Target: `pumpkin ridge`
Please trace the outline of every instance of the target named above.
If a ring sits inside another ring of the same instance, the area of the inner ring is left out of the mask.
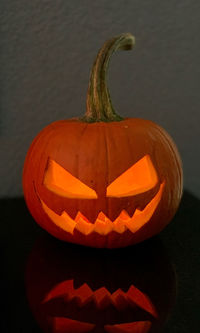
[[[156,128],[157,126],[158,132],[159,130],[162,136],[168,143],[172,153],[174,157],[175,162],[176,160],[176,164],[179,174],[179,183],[180,193],[180,197],[182,196],[183,178],[182,169],[182,165],[180,157],[177,149],[175,143],[174,143],[172,138],[169,135],[163,128],[161,131],[161,129],[157,124]],[[181,164],[181,168],[180,166]]]
[[[109,164],[109,159],[108,148],[107,133],[107,129],[105,125],[104,126],[104,134],[105,146],[106,154],[105,152],[106,160],[106,171],[107,169],[106,176],[106,189],[109,183],[109,169],[110,171]],[[108,212],[108,216],[110,216],[110,209],[109,200],[106,200],[106,211]]]
[[[83,129],[80,136],[80,142],[83,140],[83,137],[86,131],[87,131],[88,125],[87,123],[86,125]],[[78,161],[76,159],[76,164],[75,168],[77,168],[77,175],[79,178],[79,160]],[[79,159],[81,146],[79,143],[78,147],[77,158]],[[78,211],[80,207],[80,202],[78,199],[77,205]]]

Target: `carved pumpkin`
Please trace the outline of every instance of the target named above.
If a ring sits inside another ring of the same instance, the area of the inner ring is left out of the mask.
[[[118,49],[128,49],[132,47],[134,40],[133,36],[129,34],[123,34],[106,42],[98,54],[92,70],[89,84],[87,100],[87,112],[83,118],[58,121],[51,124],[42,130],[34,140],[28,152],[25,162],[23,176],[23,184],[25,200],[32,215],[39,224],[50,233],[61,240],[97,247],[122,247],[137,243],[158,233],[170,222],[178,207],[182,193],[182,171],[180,158],[176,146],[170,137],[161,127],[149,120],[130,118],[124,119],[117,115],[113,109],[106,83],[106,71],[111,54]]]
[[[42,237],[36,244],[28,260],[25,279],[28,299],[33,315],[44,332],[52,333],[105,332],[122,333],[130,332],[135,333],[160,332],[175,301],[176,282],[175,273],[166,255],[160,242],[154,240],[134,247],[111,251],[95,249],[91,251],[87,248],[81,248],[74,245],[62,243],[48,237]]]

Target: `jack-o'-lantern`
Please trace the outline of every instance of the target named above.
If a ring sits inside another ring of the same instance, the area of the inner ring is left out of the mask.
[[[106,42],[98,54],[91,73],[87,98],[87,110],[84,118],[66,120],[54,122],[42,130],[34,140],[28,152],[25,162],[23,176],[23,185],[25,200],[32,215],[39,225],[56,237],[62,240],[94,247],[122,247],[142,241],[161,231],[170,222],[178,207],[182,193],[182,171],[180,158],[176,146],[170,137],[161,127],[149,120],[130,118],[124,119],[117,115],[112,106],[106,82],[106,72],[111,54],[118,49],[130,49],[134,43],[134,37],[130,34],[123,34]]]
[[[158,240],[152,240],[133,247],[110,251],[95,249],[91,252],[89,248],[83,248],[70,244],[62,243],[48,236],[40,239],[36,244],[28,260],[25,279],[28,301],[34,317],[44,332],[53,333],[109,332],[114,333],[150,333],[160,332],[170,312],[175,300],[176,290],[176,277],[175,272],[166,255],[162,245]]]

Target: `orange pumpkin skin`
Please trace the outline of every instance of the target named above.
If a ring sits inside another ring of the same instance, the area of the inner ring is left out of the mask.
[[[111,103],[104,76],[106,70],[105,66],[114,50],[124,47],[126,49],[132,45],[133,41],[131,34],[124,34],[107,42],[98,55],[91,74],[87,100],[87,111],[84,119],[73,119],[54,122],[42,130],[34,140],[26,157],[23,174],[23,186],[26,203],[32,215],[40,226],[59,239],[88,246],[113,248],[122,247],[140,242],[158,233],[170,222],[178,207],[182,193],[183,180],[180,156],[172,139],[161,127],[151,121],[147,120],[132,118],[123,119],[114,112]]]
[[[86,124],[77,120],[69,120],[56,122],[48,126],[36,137],[29,150],[25,163],[23,177],[24,194],[29,210],[36,221],[51,234],[62,240],[97,247],[120,247],[137,243],[158,233],[167,225],[174,215],[180,202],[182,191],[182,171],[180,159],[174,143],[167,133],[157,125],[150,121],[139,119],[127,119],[119,122]],[[85,235],[75,227],[73,234],[63,230],[54,224],[42,208],[41,199],[55,212],[60,215],[65,211],[74,219],[79,211],[93,223],[101,210],[113,222],[122,210],[126,210],[131,216],[136,208],[143,209],[157,193],[161,182],[165,182],[161,199],[151,219],[140,229],[134,233],[129,230],[119,233],[114,231],[104,235],[95,232]],[[105,194],[107,186],[122,173],[147,154],[150,156],[158,176],[158,183],[153,189],[138,195],[119,198],[108,198]],[[98,199],[71,199],[62,197],[50,191],[44,186],[43,181],[48,158],[53,159],[73,175],[98,192]]]

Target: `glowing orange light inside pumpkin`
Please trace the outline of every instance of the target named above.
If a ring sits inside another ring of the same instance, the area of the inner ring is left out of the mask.
[[[102,235],[106,235],[111,232],[114,231],[118,233],[123,233],[127,229],[131,231],[131,232],[135,232],[141,228],[149,221],[158,205],[160,201],[162,194],[164,186],[164,182],[160,185],[160,189],[154,197],[147,205],[143,210],[136,209],[132,217],[130,217],[126,211],[122,211],[115,221],[113,222],[102,212],[99,213],[96,220],[93,225],[82,213],[78,212],[76,218],[72,219],[64,210],[61,215],[57,214],[46,205],[42,199],[41,202],[44,210],[49,217],[57,226],[70,233],[73,234],[75,228],[80,232],[85,235],[95,232]]]
[[[48,164],[47,170],[44,177],[44,185],[51,191],[52,191],[61,196],[71,198],[79,198],[96,199],[97,195],[95,191],[86,185],[78,179],[72,175],[66,170],[52,159],[49,159]]]
[[[139,194],[149,190],[153,188],[157,184],[158,180],[157,174],[155,169],[152,163],[149,155],[146,155],[136,163],[116,179],[107,187],[107,196],[112,197],[120,197],[131,196]]]

